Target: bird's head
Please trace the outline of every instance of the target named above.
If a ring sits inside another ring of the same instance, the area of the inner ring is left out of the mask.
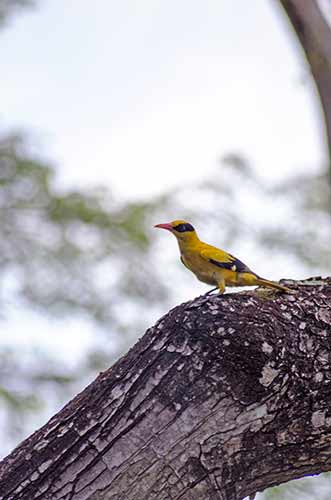
[[[155,225],[154,227],[159,228],[165,229],[169,231],[176,237],[178,241],[185,242],[190,242],[195,240],[198,238],[195,230],[193,226],[188,222],[184,220],[175,220],[169,223],[164,223]]]

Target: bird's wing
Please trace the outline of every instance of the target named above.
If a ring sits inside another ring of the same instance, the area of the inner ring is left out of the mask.
[[[240,273],[244,272],[248,272],[254,274],[245,264],[238,259],[232,255],[228,253],[216,248],[216,247],[209,246],[201,249],[200,254],[202,258],[203,258],[212,264],[218,267]]]

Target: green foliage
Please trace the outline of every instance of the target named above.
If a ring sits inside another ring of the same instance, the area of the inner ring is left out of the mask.
[[[48,167],[27,155],[20,137],[7,137],[0,140],[0,204],[1,208],[0,223],[0,274],[9,270],[17,275],[17,286],[21,299],[35,306],[39,306],[55,313],[62,314],[66,311],[84,311],[98,320],[114,327],[117,320],[111,309],[112,297],[116,294],[117,299],[128,280],[137,290],[141,289],[139,282],[144,272],[148,273],[147,259],[149,243],[146,233],[145,221],[149,211],[154,210],[152,205],[127,204],[123,207],[105,191],[94,189],[84,192],[57,193],[53,187],[53,171]],[[151,282],[142,297],[146,302],[157,301],[163,294],[162,286]],[[95,281],[94,271],[103,264],[109,264],[108,276],[104,275],[101,288]],[[112,257],[126,267],[125,272],[119,272],[118,267]]]
[[[331,192],[328,172],[324,171],[314,176],[310,174],[297,176],[293,179],[282,182],[279,186],[269,190],[269,196],[281,206],[286,203],[288,214],[286,223],[275,228],[265,226],[263,233],[263,241],[269,246],[283,251],[295,256],[314,271],[314,269],[330,270],[331,217],[330,212]]]

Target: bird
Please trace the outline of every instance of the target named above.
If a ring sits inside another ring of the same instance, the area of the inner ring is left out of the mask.
[[[245,264],[233,255],[200,240],[195,229],[192,224],[184,220],[174,220],[173,222],[157,224],[153,227],[164,229],[170,231],[176,238],[179,246],[181,262],[201,281],[215,287],[212,291],[217,290],[220,294],[224,293],[226,286],[263,286],[287,293],[293,293],[290,289],[273,281],[268,280],[261,277],[254,272]]]

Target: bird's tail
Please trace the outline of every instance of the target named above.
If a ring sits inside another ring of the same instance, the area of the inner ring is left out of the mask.
[[[272,288],[276,289],[285,293],[292,293],[292,290],[284,286],[272,281],[258,277],[256,281],[256,284],[270,288]]]

